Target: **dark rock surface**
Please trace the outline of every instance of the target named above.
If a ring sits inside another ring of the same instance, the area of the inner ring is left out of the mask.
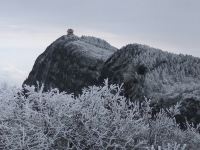
[[[76,94],[80,93],[82,88],[90,85],[94,85],[97,81],[100,75],[100,71],[103,64],[110,55],[114,53],[117,49],[113,47],[105,41],[97,38],[91,37],[81,36],[83,37],[78,37],[74,35],[68,36],[70,35],[66,35],[61,37],[54,42],[49,46],[47,48],[37,59],[33,67],[33,68],[28,77],[23,84],[32,85],[37,86],[38,81],[40,85],[44,83],[44,90],[48,90],[52,88],[57,88],[61,91],[65,91],[70,93],[72,92]]]

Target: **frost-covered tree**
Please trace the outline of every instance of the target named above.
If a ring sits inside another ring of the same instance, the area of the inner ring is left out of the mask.
[[[166,111],[162,110],[152,118],[151,112],[150,101],[145,99],[143,104],[136,102],[132,103],[120,94],[122,86],[114,85],[108,85],[107,79],[102,87],[93,86],[83,90],[82,94],[77,97],[54,89],[48,92],[43,92],[43,88],[36,91],[34,87],[25,87],[27,92],[25,96],[21,90],[21,89],[1,87],[0,90],[0,149],[29,149],[33,150],[44,149],[71,149],[75,150],[86,149],[97,150],[118,149],[122,150],[129,149],[141,149],[152,150],[156,149],[163,150],[197,150],[200,146],[200,136],[195,128],[188,126],[187,130],[182,131],[176,123],[174,117],[178,112],[178,105],[170,108]]]
[[[174,105],[178,102],[181,102],[182,109],[181,113],[183,118],[187,117],[188,121],[190,121],[196,124],[200,123],[200,115],[199,111],[191,112],[190,110],[200,110],[200,75],[200,59],[198,58],[187,55],[180,55],[174,54],[144,45],[136,44],[129,44],[116,52],[105,62],[102,70],[100,79],[102,80],[108,77],[111,84],[119,84],[124,83],[124,95],[134,100],[142,100],[144,96],[151,99],[161,107],[168,107]],[[190,112],[192,117],[186,116],[186,114],[190,114]],[[189,102],[188,99],[193,100]]]

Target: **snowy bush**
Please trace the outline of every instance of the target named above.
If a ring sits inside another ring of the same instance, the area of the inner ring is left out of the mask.
[[[99,87],[93,86],[83,90],[83,94],[75,97],[71,94],[61,93],[56,89],[44,93],[42,88],[36,92],[34,87],[25,87],[26,92],[25,96],[21,89],[2,87],[0,89],[0,149],[28,149],[32,150],[45,149],[71,149],[75,150],[86,149],[84,150],[93,149],[95,150],[112,149],[126,150],[124,149],[153,150],[197,150],[200,146],[200,136],[195,128],[189,127],[184,131],[180,130],[173,117],[177,112],[178,114],[177,106],[167,109],[167,113],[163,110],[152,118],[150,104],[150,100],[145,100],[143,104],[137,102],[131,103],[124,97],[120,96],[121,86],[115,85],[109,85],[106,80],[103,87]]]

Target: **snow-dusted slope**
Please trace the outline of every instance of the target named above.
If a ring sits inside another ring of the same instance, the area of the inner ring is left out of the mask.
[[[37,59],[31,72],[26,80],[24,84],[32,85],[36,85],[37,80],[40,84],[44,83],[46,91],[51,88],[57,88],[63,91],[73,92],[77,94],[80,93],[81,89],[88,86],[88,85],[92,85],[96,83],[100,74],[100,69],[102,65],[117,49],[112,46],[105,41],[98,38],[82,36],[81,38],[74,35],[68,36],[69,35],[64,35],[51,44]]]
[[[81,40],[85,42],[93,45],[97,47],[99,47],[105,49],[109,49],[113,51],[114,53],[116,50],[116,48],[112,46],[106,41],[102,39],[90,36],[83,36],[82,35]]]
[[[131,44],[124,47],[112,55],[106,62],[104,66],[100,77],[103,81],[104,78],[109,78],[110,83],[124,83],[124,94],[128,97],[134,100],[144,100],[144,96],[151,99],[156,102],[158,102],[158,106],[168,106],[174,104],[179,101],[183,102],[182,103],[181,112],[185,116],[194,121],[200,123],[200,59],[191,56],[185,55],[178,55],[162,51],[158,49],[152,48],[148,46],[136,44]]]
[[[162,96],[162,97],[166,95],[175,96],[175,93],[179,94],[184,91],[191,90],[191,88],[197,89],[200,84],[200,59],[191,56],[185,55],[178,55],[162,51],[158,49],[152,48],[148,46],[136,44],[131,44],[133,45],[128,45],[117,52],[105,63],[103,72],[101,77],[104,78],[109,77],[111,81],[120,83],[125,82],[134,86],[138,85],[139,91],[135,93],[134,91],[131,92],[132,96],[130,97],[137,97],[136,95],[152,97],[154,98],[158,96],[158,95]],[[137,88],[135,87],[131,90],[136,90]],[[197,92],[198,96],[200,93]]]

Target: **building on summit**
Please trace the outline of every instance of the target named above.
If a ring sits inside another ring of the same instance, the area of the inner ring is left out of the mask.
[[[69,36],[74,35],[74,30],[70,28],[70,29],[67,30],[67,35]]]

